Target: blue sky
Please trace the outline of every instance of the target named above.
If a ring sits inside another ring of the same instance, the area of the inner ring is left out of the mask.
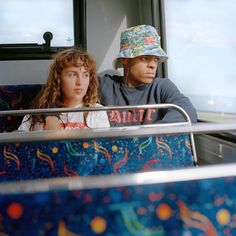
[[[217,96],[236,97],[236,68],[235,64],[236,60],[236,0],[165,0],[166,16],[167,42],[169,77],[187,94],[200,95]]]
[[[44,43],[42,36],[44,32],[49,31],[53,32],[54,37],[52,41],[52,45],[60,46],[64,46],[68,44],[67,38],[73,38],[73,14],[70,14],[73,8],[72,0],[42,0],[38,1],[28,0],[9,0],[5,1],[1,0],[0,3],[0,27],[1,31],[0,36],[0,43],[37,43],[41,44]],[[73,40],[69,45],[74,45]],[[44,12],[44,17],[42,17],[42,12]]]

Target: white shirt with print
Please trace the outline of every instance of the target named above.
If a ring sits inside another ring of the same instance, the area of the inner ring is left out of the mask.
[[[97,128],[110,127],[110,125],[106,111],[90,111],[92,112],[88,112],[88,114],[86,118],[86,124],[84,121],[84,112],[75,112],[63,113],[60,115],[60,119],[61,123],[60,122],[61,129],[74,129],[93,128]],[[30,131],[31,123],[30,118],[29,120],[30,115],[25,115],[22,122],[18,129],[20,131]],[[44,124],[40,123],[36,124],[33,130],[35,131],[39,131],[44,130]],[[93,107],[102,107],[102,105],[98,104],[97,104]],[[82,107],[80,104],[76,106],[73,108],[77,108]]]

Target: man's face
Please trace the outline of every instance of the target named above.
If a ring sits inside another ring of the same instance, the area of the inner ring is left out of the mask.
[[[152,82],[156,75],[156,72],[158,64],[158,57],[149,55],[145,56],[141,56],[133,58],[123,58],[122,61],[126,72],[125,76],[126,84],[131,87],[137,87]]]

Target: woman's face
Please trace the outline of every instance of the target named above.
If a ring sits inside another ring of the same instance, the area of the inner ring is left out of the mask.
[[[90,75],[88,71],[82,66],[76,67],[78,66],[72,66],[64,69],[63,70],[61,74],[62,87],[63,97],[64,102],[67,104],[67,107],[73,107],[79,104],[82,104],[83,98],[86,95],[90,80]]]

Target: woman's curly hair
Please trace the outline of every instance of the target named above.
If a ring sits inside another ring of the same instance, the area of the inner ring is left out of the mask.
[[[83,66],[88,71],[90,76],[90,80],[87,92],[83,99],[83,106],[92,106],[99,102],[98,93],[98,81],[96,67],[96,63],[94,59],[86,52],[81,49],[77,48],[71,48],[59,52],[55,54],[54,59],[52,63],[49,68],[49,72],[47,81],[39,93],[33,101],[31,105],[32,109],[40,109],[58,107],[58,108],[67,107],[63,100],[61,75],[63,70],[68,67],[75,66]],[[45,123],[45,115],[33,115],[30,117],[31,123],[31,130],[37,122]]]

